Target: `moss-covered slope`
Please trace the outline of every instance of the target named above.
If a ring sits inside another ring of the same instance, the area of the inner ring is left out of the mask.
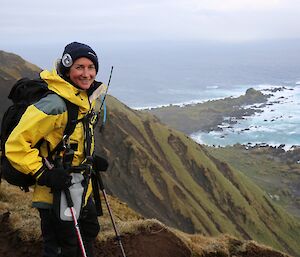
[[[105,131],[98,136],[98,151],[103,153],[110,161],[110,168],[105,177],[106,187],[120,199],[127,202],[129,206],[147,217],[155,217],[170,226],[175,227],[187,232],[198,232],[208,235],[216,235],[222,233],[228,233],[241,238],[252,239],[272,246],[280,250],[285,250],[295,254],[300,250],[297,241],[300,235],[300,225],[294,218],[275,205],[266,193],[265,193],[240,172],[227,164],[211,156],[201,145],[197,144],[184,134],[161,124],[157,118],[148,113],[132,110],[113,97],[109,97],[108,101],[109,113],[109,119]]]
[[[300,237],[300,225],[296,220],[274,204],[270,198],[259,188],[240,172],[230,166],[225,162],[212,157],[202,146],[197,144],[184,134],[161,124],[157,118],[151,114],[132,110],[112,97],[108,97],[108,104],[109,114],[106,128],[102,134],[97,133],[97,151],[108,157],[110,164],[109,171],[103,176],[108,190],[131,207],[146,217],[158,219],[168,225],[192,233],[197,232],[207,235],[215,235],[227,233],[239,238],[253,239],[259,242],[296,255],[300,252],[298,241]],[[28,73],[11,73],[1,67],[2,72],[0,84],[1,92],[8,90],[11,83],[2,82],[17,79],[21,76],[28,76],[37,74],[38,70],[29,68]],[[11,64],[15,58],[19,61],[19,57],[13,56],[11,61],[0,62],[0,67],[8,66],[17,67]],[[1,108],[8,108],[4,100],[6,95],[1,93]],[[17,70],[27,70],[28,65],[21,60],[20,66]]]
[[[218,148],[205,146],[210,153],[220,160],[229,164],[239,170],[263,189],[275,202],[279,204],[290,213],[300,218],[300,165],[299,163],[300,149],[297,148],[286,151],[280,147],[265,146],[254,146],[252,147],[237,144],[233,146],[219,147]]]

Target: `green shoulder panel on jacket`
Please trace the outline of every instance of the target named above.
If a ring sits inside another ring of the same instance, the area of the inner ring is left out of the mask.
[[[64,101],[61,97],[54,93],[55,94],[50,94],[45,97],[41,99],[36,103],[34,105],[36,108],[48,115],[54,115],[61,114],[66,111],[68,110]]]

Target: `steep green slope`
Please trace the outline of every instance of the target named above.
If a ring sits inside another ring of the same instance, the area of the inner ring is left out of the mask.
[[[150,114],[132,110],[121,103],[113,97],[108,97],[108,103],[109,113],[108,122],[103,134],[97,133],[97,151],[107,156],[110,162],[110,169],[104,176],[107,189],[123,201],[127,202],[130,207],[147,217],[156,218],[168,225],[190,233],[198,232],[207,235],[217,235],[223,233],[228,233],[240,238],[253,239],[281,250],[297,255],[300,251],[297,241],[300,235],[300,225],[296,220],[274,204],[271,199],[245,176],[240,172],[226,163],[215,158],[202,146],[197,144],[184,134],[161,124],[158,119]],[[20,77],[17,76],[28,76],[37,74],[37,71],[25,68],[20,64],[28,73],[10,73],[5,69],[1,69],[6,75],[2,75],[0,83],[1,110],[7,108],[5,101],[6,95],[1,92],[9,89],[10,83],[3,83]],[[4,67],[7,63],[0,62],[0,67]]]
[[[0,86],[1,96],[0,115],[0,119],[2,119],[2,116],[8,105],[12,104],[7,98],[7,97],[12,86],[16,80],[22,77],[28,77],[30,78],[37,77],[41,69],[34,65],[26,61],[19,56],[12,53],[8,53],[0,50]]]
[[[127,202],[129,206],[147,217],[154,217],[169,225],[187,232],[198,232],[208,235],[216,235],[222,233],[228,233],[246,239],[253,239],[281,250],[286,250],[294,254],[298,253],[300,249],[297,243],[300,233],[300,225],[295,219],[273,203],[269,196],[240,172],[227,164],[211,156],[202,146],[197,144],[184,134],[161,124],[155,116],[130,109],[111,96],[108,100],[109,114],[109,120],[104,133],[98,136],[98,143],[97,150],[107,156],[111,163],[110,169],[105,176],[105,181],[108,189],[120,199]]]
[[[300,149],[298,148],[286,151],[279,147],[265,146],[253,147],[236,144],[237,145],[218,148],[206,146],[207,151],[220,160],[228,163],[239,170],[267,192],[270,197],[277,203],[284,207],[289,212],[296,216],[300,217],[300,168],[299,159]]]
[[[6,80],[18,79],[22,77],[33,77],[41,71],[41,69],[35,65],[28,62],[19,56],[12,53],[10,53],[0,50],[0,77]]]

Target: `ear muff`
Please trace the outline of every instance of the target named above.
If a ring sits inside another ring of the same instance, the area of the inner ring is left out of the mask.
[[[72,66],[73,62],[73,60],[70,54],[66,53],[65,53],[62,58],[61,61],[61,63],[64,67],[69,68]]]

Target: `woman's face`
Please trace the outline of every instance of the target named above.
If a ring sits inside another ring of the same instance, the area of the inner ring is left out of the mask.
[[[93,62],[89,59],[85,57],[81,57],[76,60],[71,67],[68,73],[67,74],[72,82],[80,88],[84,90],[88,90],[94,81],[96,76],[96,70],[94,65]]]

